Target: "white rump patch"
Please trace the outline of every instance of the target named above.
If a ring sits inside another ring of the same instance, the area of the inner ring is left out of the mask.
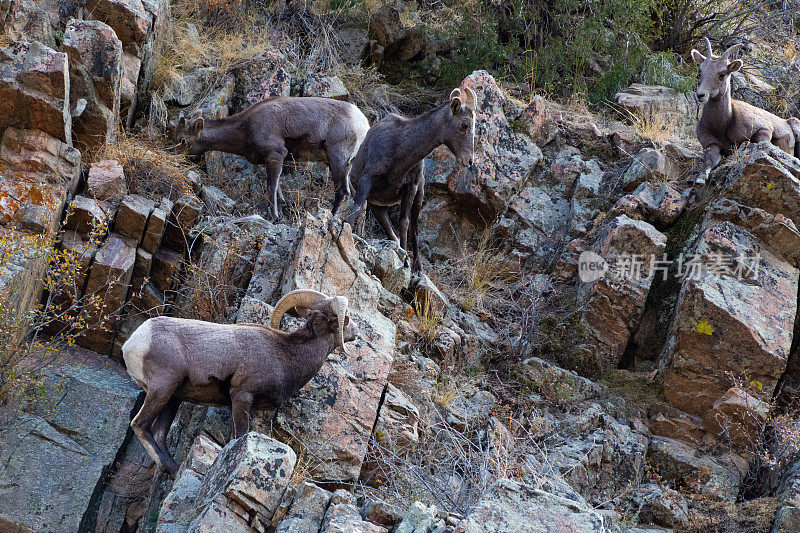
[[[146,391],[147,389],[144,379],[143,362],[145,355],[149,352],[152,338],[152,332],[151,319],[148,319],[138,328],[132,334],[122,347],[123,358],[125,362],[128,374]]]

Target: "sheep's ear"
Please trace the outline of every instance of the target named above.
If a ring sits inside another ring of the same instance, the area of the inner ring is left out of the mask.
[[[192,123],[191,132],[191,134],[195,135],[199,134],[202,129],[203,129],[204,123],[204,119],[201,117],[197,119]]]
[[[733,72],[739,71],[743,66],[743,61],[739,59],[736,59],[728,65],[727,70],[729,74]]]
[[[695,63],[700,64],[701,64],[706,60],[706,56],[705,56],[697,50],[692,48],[691,52],[691,56]]]
[[[455,88],[450,94],[450,104],[451,110],[453,114],[457,114],[460,110],[462,105],[461,96],[461,92],[459,88]]]

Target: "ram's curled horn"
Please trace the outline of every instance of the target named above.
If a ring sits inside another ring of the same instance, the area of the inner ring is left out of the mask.
[[[344,333],[345,319],[347,315],[348,303],[348,298],[341,296],[336,296],[332,298],[332,305],[336,313],[338,322],[337,339],[337,343],[344,353],[347,353],[344,344]]]
[[[708,37],[704,37],[704,39],[707,45],[707,55],[708,59],[713,57],[713,52],[711,43]]]
[[[727,49],[723,54],[722,57],[729,59],[735,52],[739,50],[743,46],[740,44],[735,44]]]
[[[328,300],[328,296],[318,291],[307,289],[299,289],[290,292],[281,298],[276,305],[271,318],[270,324],[272,328],[278,329],[282,318],[288,311],[294,308],[306,309],[315,308],[320,304]]]
[[[475,92],[471,88],[467,87],[464,90],[466,97],[466,102],[467,107],[468,107],[474,111],[476,111],[477,107],[477,98]]]

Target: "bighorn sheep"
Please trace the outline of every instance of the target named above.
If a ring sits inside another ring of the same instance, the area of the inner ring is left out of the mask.
[[[353,159],[369,128],[369,121],[354,104],[326,98],[310,97],[277,97],[260,101],[239,113],[223,119],[204,119],[199,109],[187,120],[182,114],[172,126],[176,141],[194,156],[213,150],[241,155],[253,164],[266,164],[270,214],[275,219],[280,218],[279,203],[283,201],[279,181],[284,160],[289,153],[300,161],[327,161],[336,190],[333,208],[334,214],[344,197],[350,193],[349,170]]]
[[[175,474],[177,465],[167,449],[166,437],[181,402],[188,401],[205,405],[232,405],[233,437],[237,438],[249,431],[249,419],[252,406],[277,407],[310,380],[319,370],[330,353],[338,346],[344,350],[344,343],[356,339],[357,330],[350,320],[346,297],[332,296],[310,290],[296,290],[287,294],[277,303],[271,319],[271,327],[252,324],[221,324],[170,317],[154,317],[144,322],[123,345],[122,350],[128,373],[146,392],[144,403],[131,423],[131,427],[157,465]],[[290,334],[277,329],[284,314],[293,308],[306,317],[306,324]]]
[[[695,182],[701,185],[705,183],[711,170],[718,165],[724,155],[729,155],[742,143],[746,141],[756,142],[769,141],[791,155],[800,156],[800,120],[793,118],[786,120],[766,111],[731,97],[731,74],[741,69],[744,63],[738,59],[730,62],[730,57],[742,46],[737,44],[729,48],[719,57],[713,55],[712,46],[708,38],[704,38],[707,45],[707,56],[694,49],[690,52],[693,60],[700,65],[700,76],[697,92],[698,100],[704,104],[702,116],[697,126],[697,136],[704,150],[704,169],[702,175]]]
[[[346,221],[352,225],[368,203],[371,210],[389,238],[397,242],[404,251],[409,237],[414,257],[413,270],[419,273],[422,269],[417,240],[418,220],[424,197],[424,174],[422,160],[442,143],[456,156],[457,162],[462,168],[472,164],[474,156],[474,140],[476,105],[475,93],[469,88],[465,89],[465,95],[457,88],[451,92],[448,103],[415,118],[407,118],[392,114],[383,119],[369,130],[354,159],[351,175],[358,180],[353,183],[356,189],[353,209]],[[397,204],[401,205],[399,239],[392,228],[388,208]]]

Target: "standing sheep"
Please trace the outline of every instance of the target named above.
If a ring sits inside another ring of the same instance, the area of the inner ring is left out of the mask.
[[[310,290],[296,290],[287,294],[277,303],[271,319],[271,327],[252,324],[222,324],[170,317],[158,317],[147,319],[122,346],[123,357],[129,374],[146,392],[144,403],[131,423],[131,427],[157,465],[174,474],[178,467],[166,446],[167,434],[182,400],[205,405],[231,405],[234,439],[244,435],[249,429],[249,418],[253,405],[275,408],[281,405],[317,373],[330,353],[338,346],[345,350],[344,343],[356,339],[357,330],[350,320],[347,298],[338,296],[329,297],[322,293]],[[293,308],[306,317],[306,325],[289,334],[278,330],[282,316]]]
[[[424,171],[422,162],[435,148],[443,144],[455,155],[458,165],[465,168],[473,163],[476,102],[475,92],[468,88],[463,93],[457,87],[451,93],[447,103],[415,118],[407,118],[392,114],[387,116],[369,130],[354,159],[351,174],[355,179],[353,184],[356,189],[353,209],[347,219],[352,226],[367,204],[389,238],[395,241],[405,251],[409,237],[414,257],[412,267],[415,272],[421,272],[422,268],[418,248],[418,220],[424,197]],[[401,204],[399,238],[394,232],[389,215],[389,207]]]
[[[707,56],[694,49],[691,52],[693,60],[700,65],[700,78],[696,94],[699,102],[703,104],[703,113],[696,130],[698,139],[704,150],[704,169],[702,175],[696,180],[696,184],[701,185],[705,183],[712,169],[720,163],[723,155],[730,155],[743,141],[758,142],[769,141],[791,155],[800,157],[800,120],[793,118],[786,120],[757,107],[731,97],[731,74],[741,69],[744,63],[738,59],[730,62],[730,58],[742,45],[735,45],[729,48],[720,56],[714,56],[709,38],[704,38],[707,45]]]

